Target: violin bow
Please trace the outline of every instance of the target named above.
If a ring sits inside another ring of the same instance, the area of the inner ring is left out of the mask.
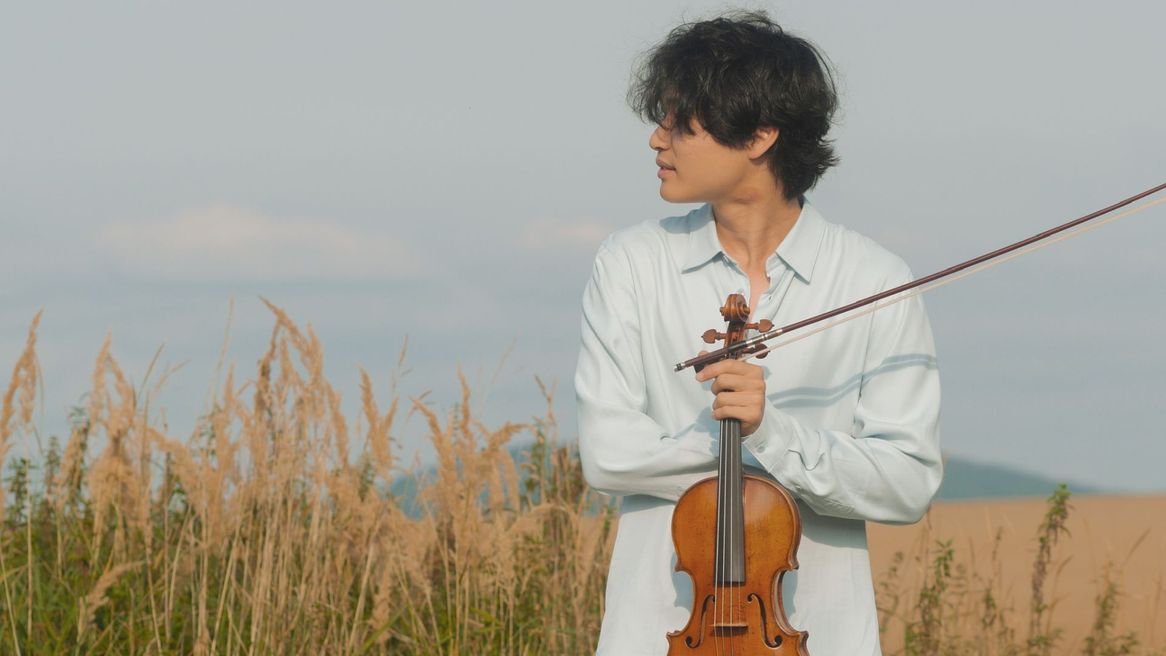
[[[1139,212],[1166,201],[1165,196],[1089,225],[1083,225],[1166,189],[1166,182],[1098,210],[1027,238],[912,281],[808,318],[761,333],[754,337],[708,352],[675,365],[676,372],[692,366],[698,371],[706,365],[731,357],[747,360],[752,357],[762,357],[771,350],[856,318],[1012,259],[1113,221]],[[876,303],[866,311],[850,315],[772,346],[764,344],[769,340]],[[1049,238],[1076,227],[1077,229],[1053,239]],[[896,297],[884,303],[877,302],[890,297]],[[911,294],[902,294],[913,289]]]

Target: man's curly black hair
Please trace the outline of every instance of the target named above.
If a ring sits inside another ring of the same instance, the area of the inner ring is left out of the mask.
[[[778,127],[778,140],[765,155],[771,171],[781,183],[786,200],[794,200],[813,187],[821,175],[838,161],[826,136],[837,105],[836,86],[827,60],[810,42],[786,32],[761,11],[733,11],[712,20],[685,23],[673,29],[663,41],[652,49],[637,69],[626,100],[643,120],[662,126],[670,112],[674,112],[672,126],[691,136],[690,120],[695,117],[717,142],[732,148],[744,148],[759,127]]]

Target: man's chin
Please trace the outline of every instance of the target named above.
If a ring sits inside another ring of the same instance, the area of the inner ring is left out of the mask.
[[[704,201],[692,194],[679,193],[672,189],[668,189],[665,185],[662,185],[660,191],[660,197],[664,200],[671,203],[700,203]]]

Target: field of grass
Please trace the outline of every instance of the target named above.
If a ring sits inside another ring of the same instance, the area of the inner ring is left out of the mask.
[[[1063,487],[1046,499],[1018,499],[935,503],[922,523],[908,527],[868,524],[868,539],[879,601],[884,651],[895,654],[1166,654],[1166,495],[1070,497]]]
[[[323,374],[323,349],[310,326],[304,331],[269,302],[276,323],[253,377],[238,384],[231,366],[211,408],[182,439],[155,425],[152,401],[168,375],[133,390],[105,342],[97,358],[86,403],[73,409],[68,438],[43,440],[32,421],[40,381],[35,348],[39,314],[34,318],[0,408],[0,654],[379,654],[568,655],[593,653],[602,612],[606,570],[618,515],[607,499],[587,489],[572,445],[560,445],[551,392],[544,389],[546,404],[532,420],[486,427],[473,414],[469,386],[450,412],[436,411],[422,396],[378,402],[368,375],[361,371],[362,411],[350,421],[340,413],[340,398]],[[1067,633],[1058,622],[1066,621],[1054,583],[1074,540],[1064,532],[1073,510],[1062,490],[1041,506],[1041,518],[1027,538],[1023,581],[1002,579],[1023,557],[999,552],[970,567],[960,557],[963,544],[943,540],[942,531],[922,533],[900,546],[871,527],[872,553],[880,565],[879,596],[888,654],[1152,654],[1153,636],[1127,629],[1117,563],[1086,605],[1093,615]],[[420,415],[440,460],[434,477],[418,486],[419,513],[407,513],[389,490],[401,475],[395,428],[404,412]],[[42,442],[39,458],[5,457],[16,440]],[[521,435],[533,444],[515,458],[508,446]]]

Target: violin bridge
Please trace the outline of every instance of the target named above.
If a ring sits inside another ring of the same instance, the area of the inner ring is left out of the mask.
[[[730,586],[718,588],[718,593],[713,602],[711,627],[714,632],[722,634],[743,631],[747,629],[746,612],[747,596],[743,591]]]

